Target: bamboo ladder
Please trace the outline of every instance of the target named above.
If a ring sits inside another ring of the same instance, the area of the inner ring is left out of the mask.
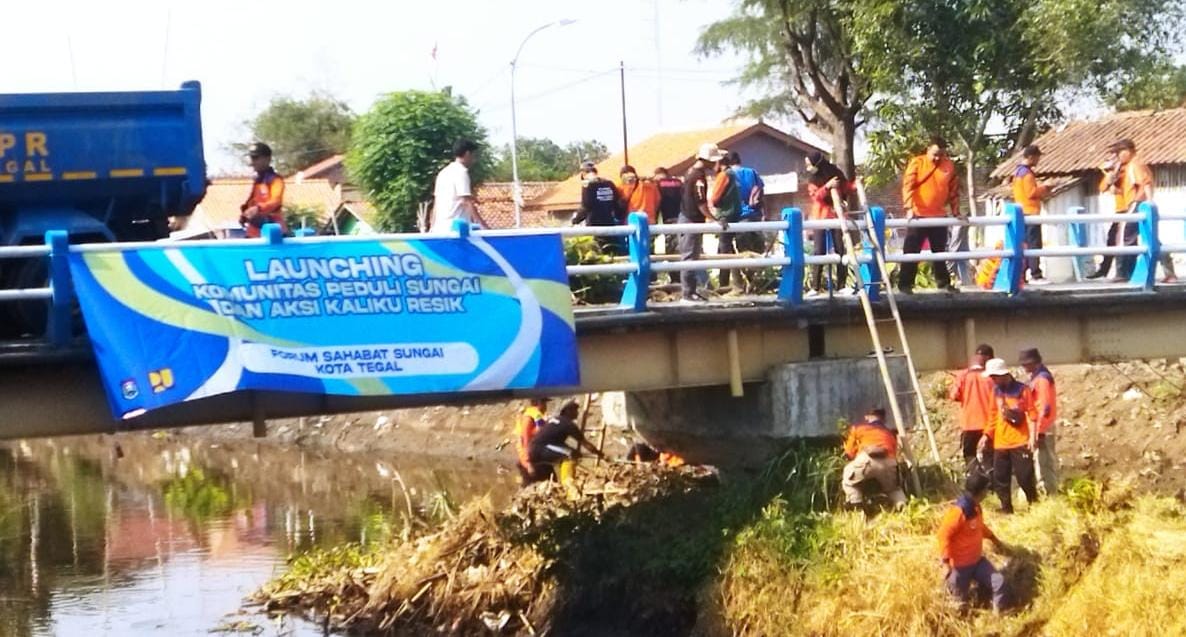
[[[859,232],[859,226],[850,220],[848,212],[836,190],[831,191],[833,205],[841,222],[841,237],[848,257],[842,260],[841,267],[847,267],[848,260],[854,264],[855,278],[858,285],[858,296],[866,321],[885,391],[897,429],[899,444],[909,465],[909,472],[915,493],[921,493],[921,486],[910,447],[899,398],[906,396],[913,396],[917,406],[918,417],[926,431],[935,462],[940,463],[940,456],[919,383],[917,371],[913,360],[893,289],[890,283],[882,246],[883,238],[878,236],[868,215],[863,186],[858,182],[858,191],[862,206],[861,214],[866,216],[866,235],[871,244],[875,262],[882,275],[877,283],[865,280],[856,257],[857,253],[849,230],[850,222]],[[902,357],[906,360],[910,378],[910,389],[899,392],[889,369],[887,360]],[[903,351],[899,354],[889,355],[883,347],[878,325],[893,322]],[[876,286],[884,293],[889,312],[889,316],[878,316],[869,295],[870,286]]]

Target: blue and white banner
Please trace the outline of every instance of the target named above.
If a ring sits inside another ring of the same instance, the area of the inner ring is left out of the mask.
[[[579,372],[572,310],[561,239],[553,234],[487,238],[475,237],[208,246],[152,246],[122,251],[71,253],[70,264],[75,288],[115,417],[128,418],[165,405],[241,390],[272,390],[343,395],[373,395],[479,391],[579,385]]]

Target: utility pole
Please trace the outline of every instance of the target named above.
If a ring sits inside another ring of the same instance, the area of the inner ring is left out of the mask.
[[[624,61],[620,61],[620,88],[621,100],[622,128],[624,164],[629,164],[627,127],[626,108],[625,83],[624,78]]]

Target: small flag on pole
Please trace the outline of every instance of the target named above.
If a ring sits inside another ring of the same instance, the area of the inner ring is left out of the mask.
[[[438,45],[434,41],[434,45],[431,52],[431,56],[434,61],[438,60],[437,59],[437,55]]]

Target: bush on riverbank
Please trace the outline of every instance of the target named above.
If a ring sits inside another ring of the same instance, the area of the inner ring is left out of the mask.
[[[709,475],[658,468],[615,465],[587,474],[584,498],[568,502],[556,486],[538,485],[521,493],[507,510],[495,512],[486,504],[471,505],[437,534],[395,544],[378,556],[357,556],[345,561],[326,553],[318,567],[299,562],[293,568],[308,575],[278,579],[259,596],[273,607],[329,616],[331,626],[478,635],[491,629],[505,633],[685,635],[689,633],[755,635],[1173,634],[1157,628],[1166,622],[1183,623],[1178,611],[1186,601],[1186,524],[1180,503],[1169,498],[1135,497],[1125,483],[1106,485],[1084,480],[1069,483],[1067,496],[1049,500],[1009,517],[994,514],[991,499],[986,503],[987,521],[1013,549],[990,558],[1008,574],[1019,607],[1004,618],[980,608],[962,616],[947,600],[935,551],[934,528],[949,491],[867,520],[859,513],[839,512],[838,459],[833,451],[799,447],[773,461],[762,474],[716,482]]]

